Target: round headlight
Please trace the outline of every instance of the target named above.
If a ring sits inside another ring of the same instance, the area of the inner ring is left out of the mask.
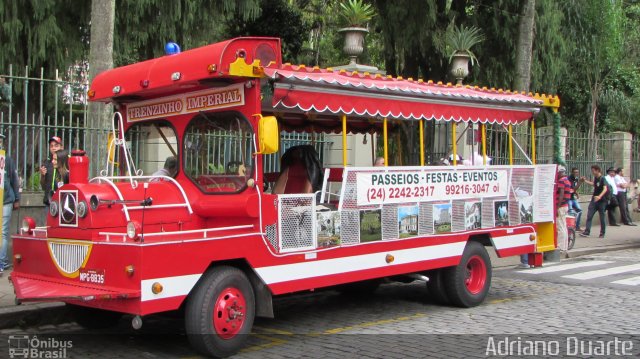
[[[141,228],[139,223],[135,221],[131,221],[127,223],[127,237],[130,239],[134,240],[138,240],[139,238],[140,228]]]
[[[86,201],[81,201],[78,203],[77,210],[78,215],[80,218],[84,218],[87,215],[88,209]]]
[[[96,211],[99,205],[99,200],[97,196],[96,195],[92,195],[90,198],[90,207],[92,211]]]
[[[58,214],[59,207],[57,201],[52,201],[50,204],[49,208],[49,212],[52,217],[56,217]]]

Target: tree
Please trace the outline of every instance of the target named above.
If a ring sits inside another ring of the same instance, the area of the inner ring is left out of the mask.
[[[518,39],[516,50],[516,64],[515,79],[513,88],[518,91],[529,91],[531,79],[531,72],[532,52],[534,36],[535,14],[535,0],[524,0],[521,4],[521,9],[519,18]]]
[[[589,104],[586,110],[589,137],[595,137],[598,114],[598,108],[605,84],[613,72],[621,63],[623,56],[623,31],[624,15],[620,1],[576,0],[570,0],[565,3],[565,11],[569,25],[567,29],[568,33],[575,40],[575,47],[571,56],[575,62],[574,67],[581,69],[580,74],[588,87],[589,95]],[[594,140],[594,151],[596,145]]]
[[[304,41],[308,36],[310,28],[303,20],[301,13],[294,7],[290,5],[286,0],[262,0],[260,6],[262,15],[252,20],[248,20],[244,19],[240,16],[236,16],[230,19],[227,24],[225,33],[230,37],[245,36],[265,36],[280,37],[282,41],[283,55],[283,59],[290,62],[296,60],[301,52]]]
[[[91,0],[91,30],[90,34],[89,69],[89,80],[92,81],[96,75],[106,70],[113,68],[113,55],[115,12],[115,6],[116,0]],[[88,109],[89,120],[94,122],[94,127],[106,129],[110,127],[111,111],[111,107],[101,103],[91,102]],[[100,153],[99,148],[106,144],[98,141],[94,141],[90,153],[95,154]]]

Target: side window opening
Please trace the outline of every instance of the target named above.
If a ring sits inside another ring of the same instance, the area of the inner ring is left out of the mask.
[[[253,144],[253,131],[251,125],[241,114],[233,112],[224,112],[222,113],[204,113],[196,115],[185,131],[183,165],[186,174],[204,193],[236,193],[245,189],[247,180],[252,174],[254,149]]]
[[[160,122],[147,122],[134,125],[127,131],[125,137],[134,163],[137,169],[142,171],[142,175],[146,176],[150,176],[162,170],[170,157],[178,158],[178,143],[175,131],[167,122],[162,121]]]

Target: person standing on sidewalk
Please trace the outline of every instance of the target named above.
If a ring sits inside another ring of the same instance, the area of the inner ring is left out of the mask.
[[[581,231],[580,225],[581,221],[582,211],[579,201],[579,195],[577,192],[582,183],[580,176],[579,169],[575,167],[571,169],[571,175],[567,178],[571,183],[571,188],[572,192],[571,194],[571,198],[568,203],[568,209],[576,212],[576,231]]]
[[[628,184],[624,177],[624,172],[623,168],[617,168],[615,172],[614,181],[618,192],[617,197],[620,214],[621,221],[624,225],[635,226],[629,213],[627,197],[627,192]]]
[[[568,210],[568,205],[572,192],[572,185],[566,174],[566,169],[563,165],[558,166],[556,198],[557,210],[556,222],[557,234],[557,240],[560,250],[564,251],[568,251],[568,232],[566,222],[566,218]]]
[[[8,246],[10,233],[9,229],[11,219],[12,211],[20,208],[20,199],[19,178],[13,160],[5,153],[4,191],[2,227],[2,241],[0,251],[0,274],[4,272],[4,270],[11,267],[7,257]],[[5,136],[0,133],[0,149],[5,149],[4,144]]]
[[[608,199],[607,212],[608,217],[610,226],[621,226],[617,222],[615,217],[616,209],[619,206],[617,197],[618,193],[614,178],[615,176],[615,168],[611,167],[607,169],[607,174],[605,175],[605,179],[608,184],[608,191],[612,192],[606,196],[604,196]]]
[[[583,177],[581,178],[583,182],[593,186],[594,188],[593,195],[589,204],[585,229],[580,235],[584,237],[589,237],[593,217],[597,211],[600,218],[600,238],[604,238],[606,229],[605,213],[608,201],[605,196],[608,190],[606,181],[603,176],[601,168],[597,165],[591,165],[591,171],[594,178],[592,182]]]
[[[57,136],[53,136],[49,138],[49,157],[45,160],[40,169],[41,179],[40,183],[43,191],[44,192],[43,203],[46,207],[47,212],[48,214],[48,208],[50,203],[50,199],[54,191],[54,183],[53,179],[56,175],[56,171],[55,166],[52,161],[57,151],[62,150],[62,140]]]

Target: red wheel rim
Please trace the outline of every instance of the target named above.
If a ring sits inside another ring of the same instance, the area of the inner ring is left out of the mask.
[[[486,283],[487,276],[486,265],[483,259],[479,255],[475,255],[468,259],[466,267],[467,275],[465,280],[465,284],[468,291],[473,294],[477,294],[481,292],[484,288]]]
[[[229,287],[222,290],[215,303],[213,310],[213,324],[217,334],[224,339],[228,339],[232,338],[238,334],[242,328],[245,320],[246,306],[246,302],[242,293],[238,288]]]

